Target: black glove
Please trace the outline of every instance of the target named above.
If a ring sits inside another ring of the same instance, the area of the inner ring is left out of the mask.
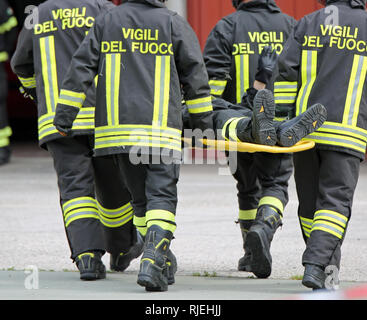
[[[258,69],[255,78],[256,80],[261,82],[267,85],[270,81],[277,65],[278,60],[278,56],[275,50],[274,50],[269,46],[263,48],[263,50],[259,58],[258,67]]]
[[[63,105],[58,105],[56,108],[56,112],[55,117],[53,123],[55,127],[59,132],[62,136],[68,136],[72,133],[72,129],[73,123],[77,116],[79,112],[79,108]]]
[[[28,98],[32,100],[37,104],[37,97],[36,88],[28,88],[20,87],[19,89],[20,93],[25,97],[23,98]]]
[[[244,95],[243,94],[242,100],[240,105],[244,107],[248,108],[252,110],[253,108],[253,102],[255,97],[258,92],[259,91],[252,87],[248,89],[247,90]]]

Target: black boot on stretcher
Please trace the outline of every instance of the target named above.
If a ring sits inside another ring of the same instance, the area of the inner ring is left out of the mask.
[[[327,110],[323,105],[319,104],[315,104],[309,108],[303,113],[296,117],[290,120],[279,123],[275,123],[276,130],[277,134],[277,145],[284,147],[290,147],[294,145],[307,136],[312,133],[319,129],[327,119]]]

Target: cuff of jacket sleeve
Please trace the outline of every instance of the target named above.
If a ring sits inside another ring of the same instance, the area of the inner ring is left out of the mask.
[[[61,104],[57,104],[56,112],[53,124],[55,125],[53,126],[58,126],[64,128],[72,128],[74,122],[78,114],[80,109],[76,107]]]

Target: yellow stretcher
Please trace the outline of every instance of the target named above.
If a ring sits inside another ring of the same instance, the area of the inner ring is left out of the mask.
[[[305,151],[311,149],[315,147],[315,142],[311,141],[301,141],[295,145],[291,147],[269,146],[249,143],[229,141],[200,139],[200,142],[211,149],[215,149],[221,151],[232,151],[252,153],[258,152],[275,153],[295,153]]]

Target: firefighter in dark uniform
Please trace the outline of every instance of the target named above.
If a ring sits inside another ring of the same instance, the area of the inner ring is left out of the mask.
[[[221,20],[212,31],[208,38],[204,52],[204,57],[210,80],[211,92],[213,96],[220,97],[234,104],[239,104],[247,91],[250,96],[255,96],[254,90],[263,89],[266,83],[269,90],[273,91],[273,79],[267,83],[268,74],[265,69],[257,73],[257,68],[259,56],[264,47],[270,45],[279,55],[295,23],[294,19],[282,13],[273,0],[254,0],[248,1],[234,0],[233,3],[237,11]],[[284,208],[288,202],[288,182],[293,170],[291,155],[287,154],[239,153],[237,161],[237,171],[233,174],[237,182],[239,209],[239,222],[244,242],[245,255],[239,260],[238,271],[252,271],[257,277],[264,278],[270,276],[272,263],[269,249],[270,243],[277,228],[281,225]],[[264,85],[256,86],[255,80]],[[285,115],[277,112],[277,118]],[[275,221],[272,225],[264,221]],[[253,83],[255,88],[250,89]],[[249,233],[251,226],[253,232]]]
[[[7,104],[8,84],[7,75],[4,64],[8,60],[16,40],[17,30],[16,26],[18,25],[17,20],[13,14],[13,10],[8,4],[6,0],[0,0],[0,165],[3,165],[9,162],[11,153],[9,146],[10,144],[9,137],[11,136],[12,132],[11,128],[8,123]]]
[[[181,155],[182,115],[181,117],[181,87],[185,98],[194,127],[201,129],[212,128],[212,103],[208,78],[197,37],[191,27],[183,18],[167,9],[163,0],[130,0],[115,9],[100,17],[74,56],[67,75],[63,83],[54,123],[61,132],[67,133],[80,110],[74,102],[75,96],[82,104],[84,93],[93,82],[94,77],[99,74],[99,81],[97,92],[95,141],[95,156],[113,155],[120,168],[132,197],[135,224],[145,240],[145,246],[138,277],[138,284],[145,287],[147,291],[165,291],[172,282],[167,276],[167,256],[170,252],[170,245],[176,226],[175,218],[177,202],[177,185]]]
[[[359,173],[360,163],[365,157],[367,137],[367,99],[366,86],[367,64],[367,14],[365,10],[366,0],[332,0],[324,2],[328,6],[305,17],[298,22],[280,58],[279,68],[280,72],[275,87],[282,90],[284,95],[290,94],[294,97],[288,106],[293,107],[297,115],[304,112],[316,101],[324,104],[328,112],[327,120],[321,128],[306,139],[316,141],[316,148],[294,156],[296,186],[299,202],[298,214],[306,246],[302,259],[302,263],[305,269],[302,285],[315,289],[328,288],[326,282],[329,265],[340,268],[341,254],[341,247],[351,216],[352,203]],[[332,277],[337,280],[335,273]]]
[[[71,131],[70,137],[65,138],[60,135],[53,124],[57,102],[65,98],[59,90],[73,55],[92,26],[97,16],[116,6],[105,0],[67,0],[63,1],[49,0],[42,4],[34,11],[38,16],[38,23],[31,28],[24,26],[19,37],[16,51],[11,61],[12,69],[21,82],[27,94],[38,102],[39,145],[48,150],[53,158],[59,186],[60,200],[67,237],[71,251],[71,257],[76,263],[82,280],[90,280],[106,278],[106,270],[101,258],[105,251],[111,253],[110,266],[113,271],[124,271],[132,259],[138,257],[142,251],[143,241],[138,241],[136,229],[133,224],[133,209],[130,203],[131,198],[123,180],[118,178],[118,169],[111,157],[92,158],[93,148],[94,118],[96,94],[95,86],[97,78],[90,87],[84,100],[76,94],[69,97],[80,109]]]

